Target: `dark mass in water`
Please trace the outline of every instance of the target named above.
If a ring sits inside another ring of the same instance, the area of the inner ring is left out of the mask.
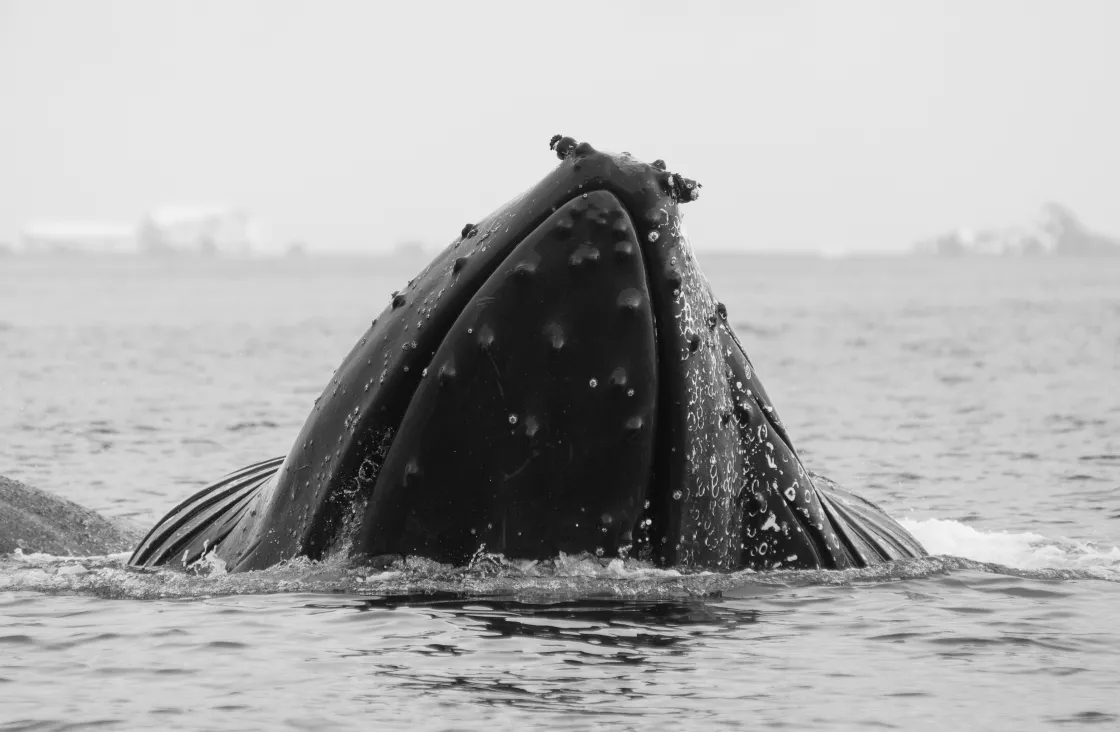
[[[906,531],[875,506],[808,472],[696,260],[681,225],[680,205],[698,199],[700,184],[674,173],[660,160],[651,165],[558,135],[550,143],[562,162],[539,183],[483,220],[471,225],[399,293],[348,354],[317,402],[288,455],[235,471],[175,508],[151,530],[130,559],[134,565],[185,565],[212,551],[232,571],[260,569],[294,557],[414,555],[464,564],[481,551],[513,558],[551,558],[562,552],[644,558],[662,565],[716,569],[849,568],[925,553]]]

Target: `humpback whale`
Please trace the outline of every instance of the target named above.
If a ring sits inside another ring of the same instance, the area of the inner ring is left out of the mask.
[[[663,161],[643,163],[627,153],[611,154],[558,135],[550,143],[561,163],[540,182],[478,223],[472,223],[403,289],[395,293],[336,370],[287,454],[233,472],[180,504],[152,528],[129,559],[135,566],[188,565],[210,552],[232,571],[258,570],[295,557],[414,555],[462,565],[483,551],[511,558],[552,558],[561,552],[647,559],[660,565],[711,569],[852,568],[925,554],[919,543],[877,507],[804,468],[787,430],[699,266],[683,227],[680,207],[698,198],[701,185],[669,170]]]

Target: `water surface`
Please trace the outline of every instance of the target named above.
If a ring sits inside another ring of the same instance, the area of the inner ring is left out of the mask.
[[[793,729],[1042,729],[1068,725],[1120,726],[1120,548],[1120,260],[780,259],[700,255],[700,260],[807,464],[900,516],[936,556],[865,571],[686,576],[637,564],[574,556],[537,564],[490,558],[467,570],[413,562],[384,571],[306,562],[233,577],[207,565],[196,575],[126,570],[123,558],[0,557],[0,729],[48,729],[81,726],[204,729],[363,727],[425,729],[565,728],[698,729],[781,726]],[[335,366],[372,319],[423,262],[46,259],[0,259],[0,473],[51,490],[102,512],[147,524],[217,475],[263,457],[284,454]]]

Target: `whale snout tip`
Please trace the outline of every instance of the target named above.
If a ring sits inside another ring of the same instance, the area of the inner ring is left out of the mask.
[[[699,198],[701,185],[694,180],[686,178],[678,174],[670,173],[662,181],[662,185],[667,194],[679,203],[687,203]]]
[[[585,157],[597,152],[591,144],[586,142],[578,142],[572,137],[556,134],[550,140],[550,149],[554,151],[560,160],[564,160],[570,157]]]
[[[702,185],[694,180],[668,171],[668,167],[664,159],[658,159],[647,166],[652,170],[657,171],[661,189],[676,203],[687,203],[698,199]],[[598,151],[587,142],[578,142],[573,137],[556,134],[550,140],[549,146],[561,161],[571,158],[581,158],[589,156]],[[623,153],[622,157],[629,159],[630,153]]]
[[[579,143],[573,138],[557,134],[552,137],[550,141],[550,150],[554,150],[559,160],[564,160],[572,154]]]

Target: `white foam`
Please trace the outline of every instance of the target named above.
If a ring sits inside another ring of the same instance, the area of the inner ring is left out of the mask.
[[[193,563],[186,567],[187,571],[196,574],[207,576],[220,576],[228,574],[226,562],[217,556],[213,550],[205,553]]]
[[[8,557],[16,562],[27,564],[50,564],[62,562],[79,562],[103,560],[108,560],[125,564],[131,555],[129,551],[105,555],[72,556],[74,555],[63,556],[40,552],[24,553],[18,546]]]
[[[95,594],[123,598],[188,598],[251,593],[290,592],[404,595],[446,593],[511,597],[554,597],[587,596],[652,600],[706,596],[751,585],[781,585],[796,576],[795,583],[828,584],[868,581],[919,578],[946,571],[983,564],[1047,576],[1056,571],[1071,579],[1086,578],[1120,581],[1120,547],[1053,539],[1031,532],[984,532],[958,521],[938,519],[900,521],[934,557],[901,561],[860,570],[757,573],[747,570],[731,573],[691,572],[659,568],[646,561],[599,558],[587,553],[540,561],[508,559],[498,554],[480,554],[470,567],[454,567],[411,556],[382,570],[352,564],[342,553],[319,562],[298,557],[262,571],[228,575],[223,563],[210,556],[192,566],[191,571],[138,569],[127,567],[128,553],[97,557],[65,557],[17,552],[0,557],[0,590]]]
[[[1088,570],[1097,568],[1120,571],[1120,547],[1114,546],[1108,549],[1089,543],[1066,540],[1055,540],[1033,532],[984,532],[957,521],[938,519],[913,520],[903,518],[899,522],[920,541],[930,554],[953,556],[1025,570],[1054,569],[1071,569]]]

